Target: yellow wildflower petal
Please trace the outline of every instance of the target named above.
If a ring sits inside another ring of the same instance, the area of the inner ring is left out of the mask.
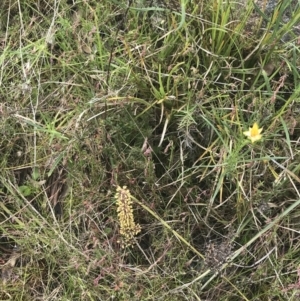
[[[250,126],[249,131],[247,131],[243,132],[244,135],[248,137],[251,141],[253,144],[256,141],[260,140],[262,137],[261,133],[263,129],[264,128],[259,128],[258,124],[255,122],[252,127],[252,129]]]

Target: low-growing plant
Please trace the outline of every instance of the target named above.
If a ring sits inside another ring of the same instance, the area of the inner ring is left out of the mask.
[[[0,30],[0,97],[1,162],[0,183],[0,236],[1,300],[298,300],[299,280],[298,222],[299,192],[299,28],[300,6],[295,0],[271,1],[190,1],[184,0],[144,1],[44,1],[18,0],[2,2]]]

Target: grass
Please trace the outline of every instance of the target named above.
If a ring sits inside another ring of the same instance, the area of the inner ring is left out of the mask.
[[[0,300],[299,300],[299,205],[300,201],[299,126],[300,97],[299,82],[299,30],[300,8],[296,1],[283,0],[271,11],[265,1],[148,1],[54,1],[9,0],[1,2],[0,45],[1,148],[0,197],[0,248],[1,280]],[[256,121],[262,130],[262,138],[253,143],[244,134]]]

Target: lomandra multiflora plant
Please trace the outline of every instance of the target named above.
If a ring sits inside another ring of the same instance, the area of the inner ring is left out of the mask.
[[[115,197],[117,202],[117,208],[118,216],[120,227],[120,235],[122,236],[122,240],[120,242],[122,247],[126,247],[132,245],[134,241],[134,237],[141,231],[140,225],[135,223],[134,218],[132,204],[133,203],[131,194],[130,193],[126,186],[121,187],[117,186]]]

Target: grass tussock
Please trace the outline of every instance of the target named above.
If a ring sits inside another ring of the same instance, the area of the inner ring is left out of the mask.
[[[300,8],[298,1],[284,0],[277,3],[270,1],[127,1],[55,1],[7,0],[1,2],[0,17],[0,147],[1,151],[0,194],[0,300],[260,300],[298,300],[300,293],[299,230],[300,181],[299,146],[300,79],[299,40]]]

